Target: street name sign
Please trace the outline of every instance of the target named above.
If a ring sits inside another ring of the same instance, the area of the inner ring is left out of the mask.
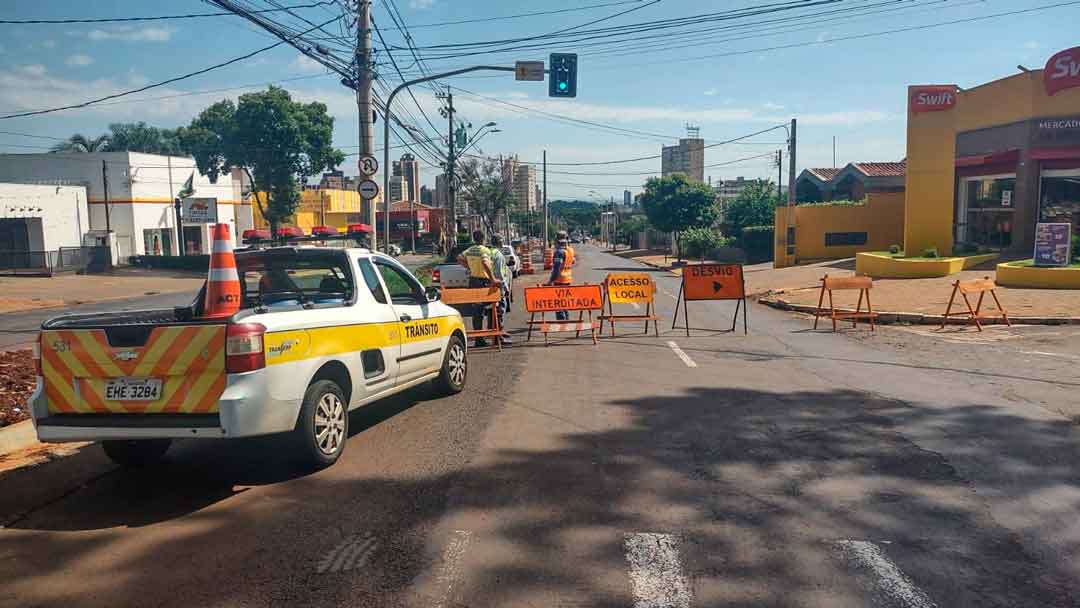
[[[545,77],[545,69],[543,61],[517,61],[515,64],[515,80],[520,81],[543,81]]]

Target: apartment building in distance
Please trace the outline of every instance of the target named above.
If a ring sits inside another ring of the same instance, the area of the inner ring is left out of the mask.
[[[399,160],[392,163],[391,181],[390,188],[391,192],[390,201],[420,201],[420,164],[413,155],[406,153]],[[404,185],[395,194],[395,184],[399,177],[404,181]]]
[[[536,211],[539,201],[537,194],[536,167],[531,164],[520,162],[515,156],[507,158],[502,161],[502,174],[509,183],[511,193],[514,201],[513,206],[516,211]]]
[[[662,147],[661,156],[661,174],[665,177],[675,173],[684,173],[693,181],[704,182],[705,178],[704,171],[704,140],[700,138],[700,131],[699,127],[687,125],[688,137],[680,139],[677,145]]]

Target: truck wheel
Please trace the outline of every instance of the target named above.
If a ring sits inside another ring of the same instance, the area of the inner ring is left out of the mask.
[[[305,463],[316,468],[323,468],[331,465],[337,461],[344,449],[345,442],[348,437],[348,425],[349,421],[348,406],[342,390],[336,383],[330,380],[318,380],[310,385],[305,394],[298,422],[294,433],[299,446],[299,455]]]
[[[440,373],[435,382],[435,388],[438,393],[445,395],[451,395],[461,392],[465,386],[467,375],[467,356],[465,343],[460,335],[454,334],[450,338]]]
[[[108,440],[102,441],[102,447],[105,453],[112,461],[121,466],[134,468],[143,467],[155,463],[160,460],[172,443],[172,439],[152,439],[150,440]]]

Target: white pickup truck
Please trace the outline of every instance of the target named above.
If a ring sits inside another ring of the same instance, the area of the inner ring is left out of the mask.
[[[461,288],[468,287],[468,269],[456,263],[440,264],[434,268],[432,274],[432,283],[442,288]],[[512,294],[512,279],[518,277],[520,273],[520,259],[510,246],[504,246],[500,248],[507,260],[507,264],[511,271],[511,283],[508,287]]]
[[[280,247],[236,253],[241,284],[241,311],[226,319],[201,319],[202,293],[189,308],[63,316],[44,322],[36,349],[39,367],[38,385],[28,404],[39,439],[46,442],[100,440],[107,455],[121,464],[135,465],[158,459],[176,438],[232,438],[291,432],[299,455],[312,466],[327,466],[339,459],[349,434],[349,410],[431,380],[442,393],[457,393],[465,387],[467,367],[465,332],[460,313],[439,301],[437,288],[425,291],[418,280],[393,258],[363,249]]]

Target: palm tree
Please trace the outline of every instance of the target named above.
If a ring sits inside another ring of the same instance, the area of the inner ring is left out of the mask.
[[[102,135],[96,138],[90,138],[78,133],[73,135],[68,139],[55,145],[50,151],[53,152],[65,152],[86,153],[104,151],[108,148],[109,140],[107,135]]]

